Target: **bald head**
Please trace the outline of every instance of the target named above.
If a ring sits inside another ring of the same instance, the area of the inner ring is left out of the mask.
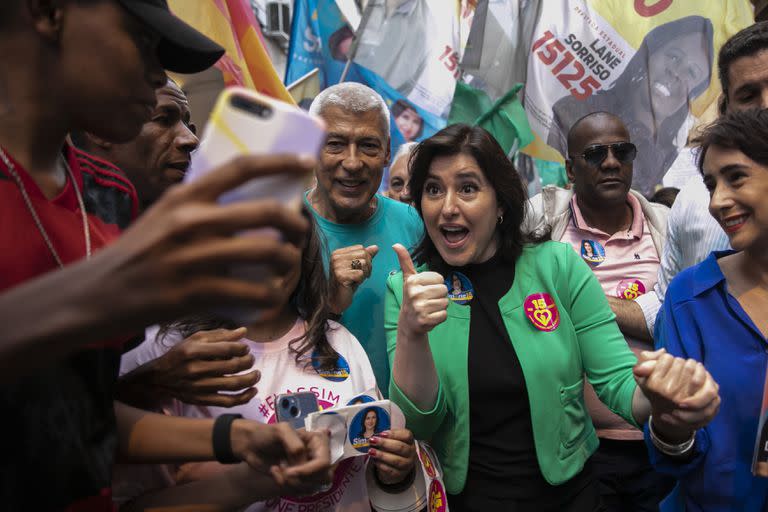
[[[574,123],[568,135],[568,153],[569,157],[566,161],[566,171],[569,179],[573,184],[581,208],[588,207],[595,211],[602,211],[609,215],[618,215],[625,211],[627,198],[632,181],[633,171],[632,162],[637,151],[632,144],[626,127],[620,118],[607,112],[596,112],[583,117]]]
[[[569,155],[574,155],[580,153],[585,146],[585,140],[592,137],[596,133],[603,133],[608,132],[620,134],[629,142],[629,134],[627,129],[622,120],[617,116],[608,112],[602,111],[598,111],[586,115],[577,120],[571,127],[567,136],[567,149]]]

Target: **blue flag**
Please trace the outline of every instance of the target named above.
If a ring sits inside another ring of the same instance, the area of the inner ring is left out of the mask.
[[[287,60],[285,83],[290,84],[316,68],[320,71],[320,89],[339,83],[353,42],[354,32],[336,4],[335,0],[295,0],[291,36]],[[414,105],[406,99],[378,75],[352,61],[346,80],[365,84],[379,93],[390,108],[391,116],[391,131],[392,155],[403,142],[424,140],[446,125],[445,120]],[[308,108],[312,98],[299,99],[300,106]]]

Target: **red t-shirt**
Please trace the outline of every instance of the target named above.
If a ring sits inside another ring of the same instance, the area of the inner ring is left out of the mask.
[[[106,345],[81,350],[58,361],[53,365],[0,386],[0,408],[3,412],[3,437],[6,441],[0,461],[0,503],[7,510],[113,510],[109,490],[116,445],[116,432],[112,400],[120,359],[120,347]],[[116,238],[138,213],[138,202],[134,188],[120,170],[110,164],[68,146],[62,149],[84,198],[93,251],[97,251]],[[45,273],[59,269],[40,232],[15,181],[0,160],[0,292]],[[53,245],[65,265],[85,257],[85,242],[82,219],[72,182],[68,180],[62,192],[52,200],[47,199],[24,169],[8,155],[23,183],[31,202]]]

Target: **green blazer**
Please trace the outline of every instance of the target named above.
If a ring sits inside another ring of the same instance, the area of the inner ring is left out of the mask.
[[[577,474],[598,445],[598,440],[584,403],[583,386],[585,374],[600,398],[611,410],[636,426],[632,413],[632,399],[636,386],[632,371],[636,360],[619,329],[600,285],[590,269],[569,245],[557,242],[547,242],[525,247],[517,263],[513,286],[498,302],[509,336],[519,359],[527,386],[537,458],[544,478],[553,485],[563,483]],[[430,331],[429,341],[439,380],[437,399],[433,409],[425,411],[415,406],[392,380],[390,384],[390,397],[404,412],[408,426],[417,438],[430,440],[444,469],[448,493],[459,493],[465,485],[469,453],[468,341],[470,322],[470,307],[450,303],[447,320]],[[385,300],[385,325],[390,363],[394,357],[398,319],[402,297],[402,272],[389,275]],[[547,314],[534,316],[538,304],[526,299],[538,299],[539,310],[542,306],[540,293],[548,293],[549,325],[545,325]]]

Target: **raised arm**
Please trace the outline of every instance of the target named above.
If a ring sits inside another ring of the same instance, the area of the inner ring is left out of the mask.
[[[397,254],[403,274],[403,288],[396,333],[396,343],[392,368],[392,381],[407,398],[420,410],[430,410],[435,406],[439,385],[437,373],[428,338],[429,331],[447,318],[448,292],[443,279],[438,273],[432,272],[416,273],[411,257],[402,245],[396,244],[393,248]]]
[[[195,312],[235,303],[256,308],[268,308],[289,292],[281,284],[285,268],[291,268],[300,257],[299,247],[308,223],[300,214],[274,201],[251,201],[223,206],[216,203],[220,195],[251,179],[272,173],[310,173],[314,162],[287,156],[242,157],[194,182],[173,187],[112,245],[90,258],[0,293],[0,324],[4,328],[0,343],[0,378],[10,379],[46,365],[83,346],[143,331],[146,326]],[[260,262],[269,267],[271,276],[259,282],[245,282],[229,276],[221,269],[239,261]],[[284,235],[284,241],[271,237],[235,237],[236,232],[270,226]]]

